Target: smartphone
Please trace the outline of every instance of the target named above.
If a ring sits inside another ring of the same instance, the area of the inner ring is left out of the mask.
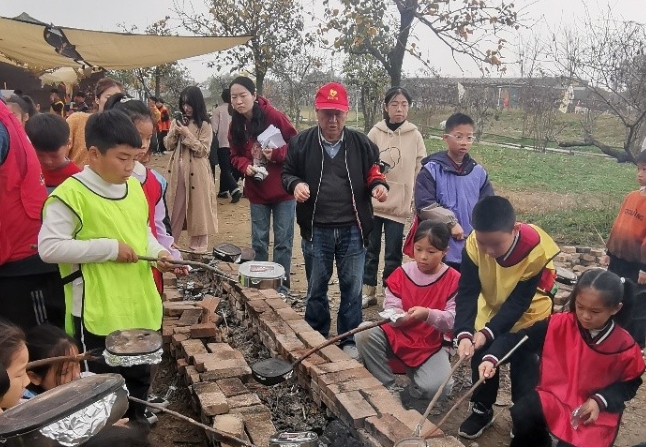
[[[174,113],[174,118],[178,123],[183,125],[187,125],[187,119],[185,115],[183,115],[183,113],[179,111],[175,112]]]

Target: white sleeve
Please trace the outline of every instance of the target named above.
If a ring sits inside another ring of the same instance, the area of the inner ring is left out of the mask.
[[[74,235],[81,225],[78,218],[65,204],[58,200],[53,200],[47,204],[44,211],[43,222],[38,238],[38,252],[44,262],[55,264],[62,263],[78,264],[89,263],[97,263],[116,260],[118,256],[118,241],[114,239],[103,238],[86,240],[82,241],[74,239]]]
[[[146,254],[147,256],[157,258],[161,251],[169,251],[165,247],[160,244],[153,234],[151,229],[149,225],[147,225],[147,231],[148,249]]]

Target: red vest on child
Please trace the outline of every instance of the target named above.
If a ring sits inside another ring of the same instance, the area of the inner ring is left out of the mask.
[[[36,244],[41,224],[41,213],[47,194],[40,165],[35,152],[22,127],[8,107],[0,101],[0,122],[6,127],[9,138],[9,150],[6,160],[0,167],[0,266],[8,262],[21,260],[37,254]]]
[[[154,174],[151,169],[146,168],[146,177],[142,185],[143,190],[148,203],[149,213],[149,223],[152,233],[155,238],[157,237],[157,231],[155,223],[155,208],[158,202],[162,200],[163,192],[162,186],[161,184]],[[160,271],[153,267],[152,269],[155,282],[160,295],[163,291],[163,276]]]
[[[413,282],[400,266],[388,278],[386,283],[390,291],[402,301],[402,309],[406,311],[415,306],[422,306],[427,308],[444,310],[449,299],[456,293],[460,274],[452,268],[448,268],[444,274],[434,282],[430,284],[419,285]],[[394,355],[406,365],[413,368],[422,364],[441,349],[444,334],[426,323],[418,321],[404,327],[394,327],[386,324],[381,327],[384,331]]]
[[[639,347],[623,328],[616,326],[600,344],[590,345],[582,336],[574,313],[569,312],[551,315],[542,354],[539,383],[536,389],[539,395],[549,431],[561,440],[578,447],[603,447],[612,445],[618,431],[621,414],[601,411],[597,421],[588,425],[580,424],[575,431],[570,422],[572,412],[600,390],[614,383],[631,380],[641,375],[644,371],[644,361]]]

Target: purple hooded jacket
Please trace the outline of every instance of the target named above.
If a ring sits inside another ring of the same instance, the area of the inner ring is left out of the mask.
[[[458,170],[448,156],[447,150],[429,155],[422,160],[422,168],[417,177],[416,181],[414,198],[416,211],[419,216],[420,210],[436,203],[453,212],[464,231],[464,240],[460,241],[451,238],[449,242],[449,250],[445,258],[447,262],[461,263],[463,249],[466,238],[473,229],[471,225],[471,213],[476,203],[483,197],[494,195],[494,191],[484,168],[480,165],[467,153],[464,158],[461,171]]]

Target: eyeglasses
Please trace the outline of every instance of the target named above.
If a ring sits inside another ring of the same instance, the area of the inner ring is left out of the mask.
[[[464,140],[468,143],[473,143],[474,139],[474,135],[467,135],[465,136],[461,134],[456,135],[450,134],[445,134],[445,136],[451,137],[455,139],[456,141],[460,142]]]

